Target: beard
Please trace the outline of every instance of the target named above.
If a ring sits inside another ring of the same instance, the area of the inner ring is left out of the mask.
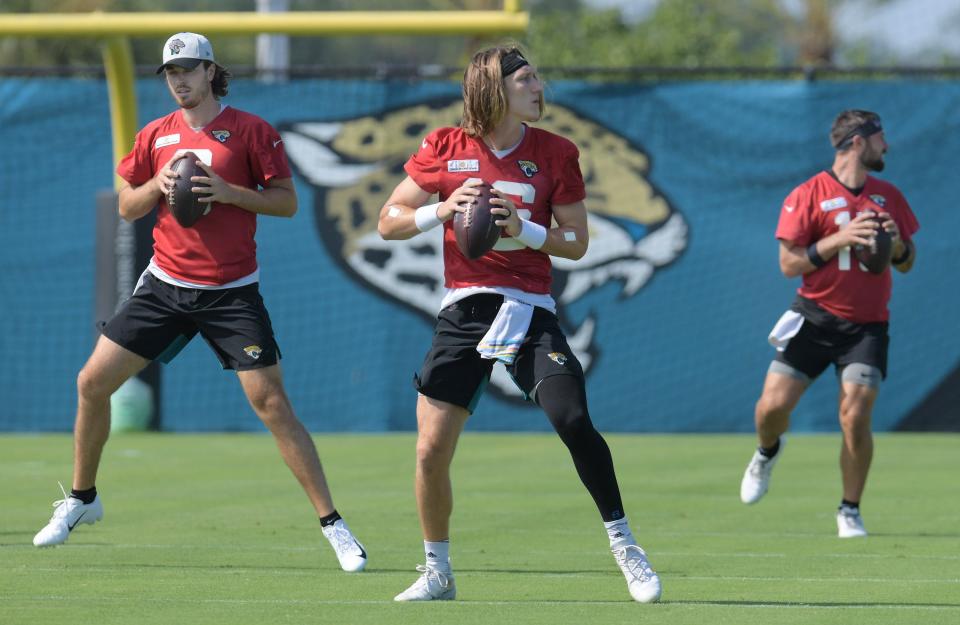
[[[176,85],[168,85],[168,89],[179,107],[186,109],[193,109],[202,103],[213,90],[209,82],[192,85],[188,82],[185,83]],[[176,93],[177,88],[183,86],[189,87],[190,91],[185,96],[181,96]]]
[[[193,109],[203,102],[210,93],[210,89],[208,85],[206,88],[201,88],[194,90],[188,95],[186,99],[180,102],[180,107],[187,109]]]
[[[869,171],[878,172],[882,172],[885,166],[882,153],[873,151],[867,152],[865,151],[860,158],[861,164]]]

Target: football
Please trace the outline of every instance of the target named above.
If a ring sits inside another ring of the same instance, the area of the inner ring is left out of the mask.
[[[891,235],[883,229],[882,226],[878,229],[874,238],[873,244],[868,246],[860,245],[856,245],[854,251],[858,260],[862,264],[873,274],[882,274],[887,268],[891,262],[893,247],[893,243]],[[878,224],[882,224],[882,220],[878,217],[873,218]]]
[[[492,194],[490,185],[484,184],[476,187],[480,192],[475,201],[464,205],[467,210],[455,213],[453,220],[453,226],[458,247],[463,255],[472,260],[481,257],[493,247],[501,236],[502,228],[493,222],[501,217],[490,212],[495,206],[490,204],[490,200],[496,197]]]
[[[204,215],[210,211],[210,204],[197,201],[203,196],[192,192],[190,188],[207,186],[199,183],[191,182],[191,176],[207,176],[206,172],[197,164],[198,157],[192,152],[188,152],[173,163],[171,169],[178,174],[170,191],[167,195],[167,205],[179,224],[183,227],[191,227]]]

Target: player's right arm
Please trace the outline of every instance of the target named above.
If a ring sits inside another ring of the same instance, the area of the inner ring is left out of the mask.
[[[156,175],[145,183],[140,185],[135,185],[125,182],[119,190],[119,214],[124,220],[131,222],[148,214],[159,202],[161,198],[169,192],[177,175],[171,168],[172,163],[183,156],[181,155],[170,159],[160,170]]]
[[[808,248],[812,245],[821,259],[826,262],[830,261],[842,248],[858,245],[869,245],[878,227],[877,223],[873,220],[874,214],[870,210],[859,214],[847,224],[832,234],[820,239],[809,245],[804,245],[788,240],[781,239],[779,259],[781,271],[786,277],[791,278],[809,273],[819,268],[810,259]]]
[[[419,209],[432,213],[436,219],[434,225],[438,225],[452,218],[455,212],[461,212],[465,209],[459,205],[478,195],[479,191],[473,188],[479,181],[466,182],[441,203],[433,205],[423,206],[432,195],[420,187],[409,175],[397,186],[380,212],[377,231],[384,240],[399,240],[408,239],[424,231],[417,223],[416,214]],[[421,220],[422,224],[431,220]]]

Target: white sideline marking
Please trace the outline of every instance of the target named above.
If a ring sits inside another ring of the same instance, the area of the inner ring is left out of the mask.
[[[0,596],[4,599],[23,599],[45,601],[87,602],[125,604],[131,601],[168,604],[295,605],[398,605],[392,600],[334,600],[312,599],[255,599],[233,598],[217,599],[159,598],[140,597],[124,599],[114,597],[45,595],[37,595],[26,597]],[[705,606],[736,609],[749,608],[823,610],[912,610],[943,611],[960,610],[960,606],[949,606],[914,604],[894,605],[890,604],[822,605],[815,603],[784,603],[770,602],[718,603],[707,601],[667,601],[663,603],[675,607],[692,607],[701,608]],[[632,601],[625,600],[578,600],[574,601],[526,600],[505,601],[477,600],[444,602],[453,610],[457,606],[504,606],[519,605],[550,606],[560,607],[578,604],[587,605],[629,605]]]
[[[224,544],[135,544],[120,543],[116,544],[72,544],[70,549],[174,549],[248,551],[255,552],[287,552],[300,553],[325,552],[325,549],[316,546],[288,547],[247,546],[222,543]],[[883,554],[837,553],[811,553],[804,555],[769,552],[696,552],[664,551],[651,551],[652,557],[705,557],[728,558],[802,558],[809,559],[826,558],[849,559],[902,559],[904,554],[896,553]],[[595,550],[540,550],[532,549],[524,552],[531,554],[554,554],[558,553],[591,557],[603,552]],[[910,560],[937,560],[956,561],[960,560],[960,555],[927,555],[909,554]],[[392,553],[409,551],[404,548],[393,548],[387,547],[377,550]],[[458,549],[458,553],[467,553],[476,554],[487,550],[475,549]],[[31,550],[36,548],[25,544]]]
[[[687,580],[706,581],[710,580],[733,581],[781,581],[804,582],[827,582],[831,583],[842,582],[871,583],[895,583],[899,584],[920,583],[942,583],[951,584],[960,583],[960,578],[924,579],[890,578],[838,577],[829,578],[823,577],[812,578],[798,577],[754,576],[680,576],[667,578],[672,582]],[[955,607],[960,608],[960,603]]]
[[[683,575],[666,577],[673,583],[685,581],[750,581],[770,582],[781,581],[809,583],[828,583],[847,582],[851,583],[942,584],[960,584],[960,578],[887,578],[865,577],[813,577],[765,576],[708,576]],[[213,570],[223,574],[252,574],[302,576],[314,576],[324,572],[317,569],[296,569],[211,565],[206,567],[196,566],[191,568]],[[603,578],[611,576],[619,577],[619,573],[615,570],[599,572],[563,572],[515,571],[507,575],[526,575],[545,578],[580,579]],[[62,572],[68,568],[82,570],[88,572],[107,572],[116,571],[117,567],[101,566],[90,566],[78,567],[74,564],[69,567],[29,567],[30,572]],[[157,570],[156,565],[129,566],[124,564],[123,570]],[[504,573],[481,573],[485,575],[504,575]],[[401,572],[390,571],[382,573],[389,574],[401,574]]]
[[[792,609],[855,610],[912,610],[945,611],[960,610],[960,605],[956,606],[925,605],[917,604],[894,605],[888,604],[877,605],[868,603],[852,605],[820,605],[815,603],[803,604],[750,602],[741,604],[718,604],[708,601],[685,601],[681,603],[673,603],[666,601],[669,605],[679,607],[728,607],[739,608]]]

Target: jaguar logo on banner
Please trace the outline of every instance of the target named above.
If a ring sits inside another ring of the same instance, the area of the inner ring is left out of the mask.
[[[383,241],[377,233],[378,212],[395,186],[405,177],[403,165],[427,133],[438,126],[457,126],[462,108],[460,98],[416,105],[358,118],[324,122],[304,120],[279,125],[288,156],[295,171],[313,186],[317,224],[322,242],[344,271],[361,285],[417,313],[425,322],[433,326],[443,294],[442,229],[438,228],[404,241]],[[650,159],[638,146],[619,134],[562,106],[552,104],[537,126],[572,140],[578,147],[586,187],[589,216],[590,244],[587,254],[577,261],[554,257],[554,293],[562,326],[588,377],[597,353],[596,331],[603,318],[593,311],[574,324],[566,308],[592,291],[614,281],[620,285],[620,299],[635,297],[659,269],[678,259],[688,244],[688,222],[648,180]],[[502,396],[519,398],[519,391],[499,364],[495,367],[490,389]],[[520,170],[534,174],[537,165],[521,161]]]

